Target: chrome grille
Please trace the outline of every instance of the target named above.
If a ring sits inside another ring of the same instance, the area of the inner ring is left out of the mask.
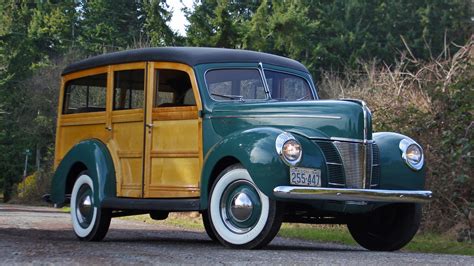
[[[348,188],[365,188],[367,177],[367,169],[370,167],[367,167],[367,146],[361,143],[343,142],[335,141],[334,143],[341,157],[343,163],[345,176],[346,186]]]
[[[319,146],[323,152],[326,158],[326,163],[328,171],[328,185],[332,187],[361,188],[369,188],[378,186],[380,178],[379,153],[378,148],[374,143],[365,144],[352,142],[331,141],[315,141]]]
[[[377,145],[375,144],[376,143],[372,144],[372,152],[373,156],[372,163],[372,168],[371,187],[374,188],[375,188],[379,186],[381,174],[380,161],[380,153]]]
[[[328,171],[328,178],[329,176],[328,183],[329,187],[345,187],[344,172],[341,159],[337,150],[335,146],[329,141],[314,141],[322,150],[326,160],[326,164]]]

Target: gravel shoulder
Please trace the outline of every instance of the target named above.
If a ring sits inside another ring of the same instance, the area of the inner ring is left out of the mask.
[[[474,257],[451,255],[398,252],[370,252],[358,247],[337,244],[288,239],[278,237],[264,250],[251,251],[245,250],[231,250],[211,241],[204,232],[120,219],[113,219],[108,235],[102,242],[94,243],[78,241],[73,233],[69,215],[53,208],[0,204],[0,264],[9,265],[16,263],[25,264],[167,264],[313,264],[340,264],[347,265],[372,264],[376,265],[385,264],[391,265],[412,264],[474,265]]]

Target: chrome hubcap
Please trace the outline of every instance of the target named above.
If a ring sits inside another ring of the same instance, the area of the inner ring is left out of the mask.
[[[92,201],[92,192],[90,188],[86,185],[83,185],[79,190],[75,210],[77,219],[82,228],[87,228],[90,224],[92,219],[93,213],[93,209],[94,209]]]
[[[238,234],[242,234],[251,230],[257,223],[261,213],[261,205],[260,198],[256,189],[252,183],[246,180],[237,180],[227,186],[227,187],[222,195],[220,202],[221,210],[221,218],[227,228],[231,231]]]
[[[92,204],[91,202],[91,198],[88,194],[79,204],[79,209],[78,207],[80,214],[81,212],[81,216],[84,216],[90,213]]]
[[[246,193],[242,192],[241,192],[234,196],[234,197],[231,202],[230,214],[231,214],[236,221],[241,222],[245,221],[250,218],[251,215],[253,210],[253,204],[250,198]]]

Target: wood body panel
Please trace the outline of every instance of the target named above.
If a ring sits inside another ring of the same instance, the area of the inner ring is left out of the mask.
[[[198,113],[202,108],[196,79],[192,68],[181,63],[142,62],[101,67],[73,73],[66,75],[62,79],[58,112],[55,158],[55,167],[72,147],[82,140],[97,139],[106,144],[114,163],[116,179],[116,189],[118,197],[145,198],[179,198],[200,197],[200,175],[202,164],[202,123]],[[80,113],[63,115],[62,110],[65,85],[69,80],[107,72],[106,112]],[[165,107],[153,108],[156,86],[155,74],[157,69],[171,69],[184,71],[189,75],[196,100],[196,106]],[[113,110],[114,71],[132,70],[141,69],[145,70],[144,108],[127,110]]]
[[[147,123],[153,125],[147,133],[147,140],[146,151],[147,157],[145,167],[148,171],[145,177],[145,197],[150,198],[169,198],[198,197],[200,194],[200,175],[202,163],[202,148],[201,120],[198,115],[198,111],[202,109],[196,80],[192,68],[182,64],[174,63],[162,63],[154,62],[149,69],[149,75],[154,79],[149,83],[147,99],[154,99],[156,87],[155,71],[161,69],[173,69],[183,71],[187,73],[191,81],[191,85],[196,99],[197,106],[163,107],[151,107],[152,101],[147,108],[150,113]]]

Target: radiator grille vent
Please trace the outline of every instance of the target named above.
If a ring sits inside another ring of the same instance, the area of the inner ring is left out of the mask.
[[[377,145],[373,143],[372,148],[373,157],[372,170],[371,188],[376,188],[379,186],[380,182],[381,173],[380,162],[380,153]]]
[[[316,141],[316,143],[321,149],[326,159],[326,166],[327,164],[329,178],[328,183],[329,187],[345,187],[344,171],[341,159],[337,150],[335,146],[329,141]]]
[[[314,142],[320,147],[324,154],[328,171],[329,178],[328,182],[330,187],[363,188],[374,188],[378,186],[380,181],[380,160],[379,151],[377,145],[372,143],[365,144],[361,143],[333,141],[335,142],[318,140]]]

